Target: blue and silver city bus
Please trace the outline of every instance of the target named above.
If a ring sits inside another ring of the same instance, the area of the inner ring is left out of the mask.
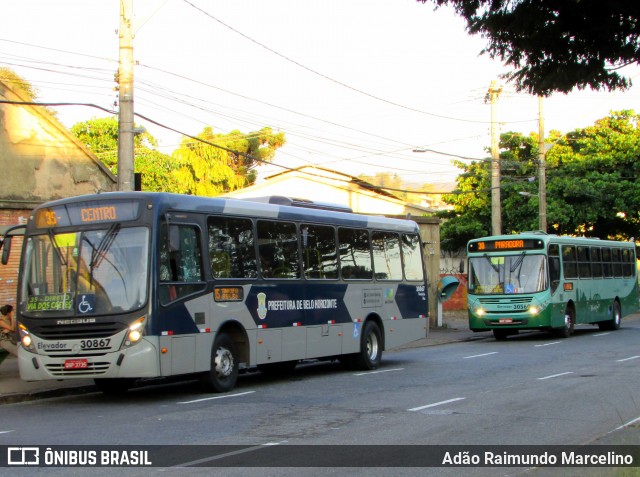
[[[346,209],[300,200],[273,197],[263,201],[185,196],[165,193],[113,192],[48,202],[33,210],[25,227],[16,308],[20,334],[19,367],[23,380],[92,378],[103,392],[126,392],[137,379],[196,375],[207,390],[224,393],[234,387],[239,371],[256,367],[264,371],[292,369],[300,360],[337,358],[363,369],[376,369],[383,351],[426,336],[428,326],[426,282],[419,228],[413,221],[355,214]],[[10,232],[4,242],[3,260],[6,264],[11,242]]]
[[[638,279],[635,243],[552,235],[537,232],[514,235],[491,236],[472,240],[467,244],[468,262],[468,308],[470,329],[474,331],[492,331],[498,341],[521,330],[553,330],[563,338],[573,334],[575,324],[597,324],[601,329],[614,330],[619,329],[622,317],[637,311],[639,307]]]

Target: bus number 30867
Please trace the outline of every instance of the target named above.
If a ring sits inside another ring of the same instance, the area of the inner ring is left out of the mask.
[[[109,338],[105,339],[99,339],[85,340],[81,340],[80,345],[81,349],[105,348],[109,346],[110,340]]]

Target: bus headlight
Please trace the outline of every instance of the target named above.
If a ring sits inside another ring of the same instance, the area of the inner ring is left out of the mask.
[[[140,341],[143,335],[143,330],[146,319],[146,317],[143,317],[133,322],[129,327],[129,330],[124,344],[127,346],[131,346],[135,344]]]
[[[531,306],[530,306],[528,310],[529,314],[533,316],[538,314],[540,311],[540,310],[537,306],[533,305]]]
[[[480,307],[479,307],[475,309],[475,314],[479,317],[485,316],[486,312],[487,311]]]
[[[35,351],[33,344],[33,341],[27,328],[23,324],[19,324],[18,331],[19,329],[20,340],[22,345],[24,349],[34,353]]]

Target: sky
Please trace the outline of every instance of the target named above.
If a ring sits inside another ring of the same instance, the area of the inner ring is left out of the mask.
[[[195,136],[207,126],[222,134],[236,129],[246,133],[268,126],[285,133],[287,144],[278,151],[273,165],[259,168],[261,177],[293,167],[312,164],[353,175],[386,172],[398,175],[412,185],[433,184],[438,191],[449,187],[460,170],[452,165],[452,159],[468,161],[486,158],[490,143],[491,107],[484,99],[493,79],[503,88],[495,110],[500,132],[538,132],[538,100],[499,79],[509,68],[479,52],[487,45],[483,38],[466,34],[464,21],[448,7],[439,8],[412,0],[327,0],[312,2],[292,0],[134,0],[134,111],[174,130]],[[118,99],[114,77],[118,64],[120,2],[115,0],[2,0],[3,24],[0,30],[0,67],[10,67],[37,88],[39,101],[89,103],[115,111]],[[554,95],[544,100],[544,129],[565,132],[590,125],[613,110],[630,109],[640,112],[640,89],[636,86],[625,92],[586,91]],[[108,113],[88,106],[55,107],[64,126],[104,116]],[[178,147],[182,135],[136,118],[158,140],[160,149],[168,154]],[[640,68],[624,70],[640,84]]]

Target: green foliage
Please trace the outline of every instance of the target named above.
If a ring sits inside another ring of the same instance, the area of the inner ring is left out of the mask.
[[[142,191],[160,191],[209,196],[213,196],[252,184],[256,178],[255,167],[258,163],[272,161],[277,148],[285,143],[284,133],[275,133],[268,127],[256,132],[244,134],[239,131],[233,131],[227,135],[215,134],[208,126],[197,138],[202,141],[184,137],[181,145],[171,156],[161,153],[154,149],[158,142],[148,133],[137,134],[134,139],[135,157],[135,172],[142,173]],[[118,120],[114,117],[92,119],[75,125],[70,130],[79,140],[94,152],[113,174],[117,174],[118,139]]]
[[[640,19],[640,3],[632,1],[578,1],[560,2],[553,0],[432,0],[437,6],[450,5],[466,20],[468,31],[472,34],[479,34],[488,40],[488,45],[483,51],[493,58],[498,58],[515,69],[505,76],[515,82],[518,88],[534,94],[548,95],[555,91],[566,93],[575,88],[610,89],[626,89],[632,82],[619,74],[618,67],[640,62],[640,31],[637,26]],[[429,0],[417,0],[425,3]]]
[[[624,239],[640,236],[640,188],[636,185],[640,173],[640,118],[631,111],[613,112],[590,127],[576,130],[564,136],[552,131],[548,140],[554,146],[546,153],[547,179],[547,219],[549,233],[591,236],[603,238]],[[538,229],[538,182],[532,179],[538,177],[538,138],[535,132],[526,137],[518,133],[504,133],[500,139],[502,230],[506,234]],[[443,201],[453,206],[453,210],[438,214],[446,220],[441,229],[442,249],[453,251],[463,248],[469,239],[491,234],[491,180],[490,175],[491,159],[467,164],[460,162],[455,164],[464,171],[458,178],[458,186],[454,193],[444,196]],[[523,197],[519,192],[526,192],[535,196]]]
[[[161,153],[153,149],[157,144],[156,139],[147,132],[134,136],[135,171],[142,174],[142,190],[149,191],[155,191],[178,192],[178,181],[174,176],[175,166],[170,156]],[[118,142],[118,121],[114,116],[104,118],[96,118],[76,124],[71,128],[71,133],[93,152],[113,174],[117,174]]]
[[[200,141],[190,138],[184,138],[180,146],[173,154],[178,168],[175,173],[180,193],[211,196],[234,190],[253,184],[256,179],[255,167],[261,163],[271,161],[275,155],[275,151],[285,143],[284,133],[274,133],[271,128],[266,127],[259,131],[246,134],[236,130],[226,135],[215,134],[212,128],[207,127],[197,137]]]

